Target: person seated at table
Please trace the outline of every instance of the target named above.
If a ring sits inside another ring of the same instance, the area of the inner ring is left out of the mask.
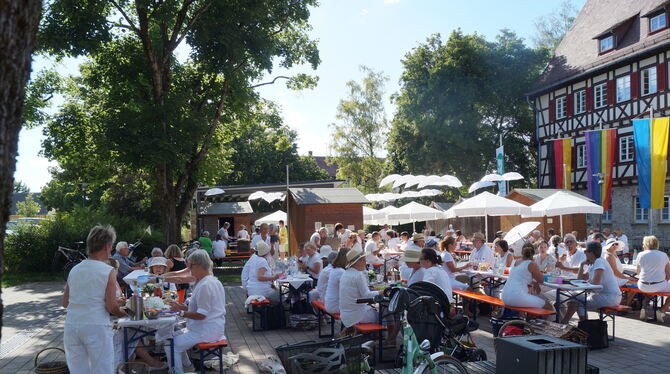
[[[440,254],[443,262],[442,266],[449,277],[452,289],[463,290],[467,289],[468,285],[456,279],[456,273],[472,266],[469,262],[459,267],[455,263],[453,255],[456,247],[456,242],[454,237],[447,237],[439,243]]]
[[[412,249],[407,249],[403,254],[400,259],[401,265],[400,269],[400,273],[401,279],[407,281],[407,287],[417,282],[422,281],[425,273],[425,269],[420,265],[421,252],[420,250]]]
[[[341,242],[342,245],[346,246],[347,241],[350,237],[350,234],[352,234],[351,230],[345,228],[343,224],[341,223],[336,223],[334,227],[334,237],[339,238]]]
[[[314,244],[310,242],[306,242],[304,246],[304,252],[305,256],[302,260],[298,265],[300,270],[304,271],[310,275],[313,280],[318,281],[320,272],[321,272],[323,266],[321,257],[318,253]]]
[[[495,244],[495,252],[500,258],[500,264],[506,268],[510,268],[513,264],[514,260],[514,256],[513,249],[510,251],[507,241],[502,239],[498,239]]]
[[[165,252],[165,256],[169,259],[172,264],[172,267],[169,267],[168,271],[178,271],[183,270],[187,268],[186,260],[183,258],[183,254],[181,249],[177,244],[172,244],[168,246]],[[178,290],[185,289],[189,287],[189,283],[177,283],[176,285]]]
[[[430,282],[438,286],[445,294],[448,298],[450,302],[453,302],[452,288],[448,274],[442,269],[442,260],[434,249],[430,248],[425,248],[421,250],[420,259],[420,266],[424,269],[423,280],[425,282]]]
[[[167,265],[167,260],[163,257],[156,257],[151,263],[149,270],[150,274],[158,275],[162,275],[167,273],[168,266]],[[176,291],[177,289],[175,284],[171,282],[164,282],[162,287],[166,290]]]
[[[349,248],[342,247],[336,252],[336,256],[332,263],[333,268],[329,275],[326,290],[324,304],[328,313],[339,313],[339,293],[341,277],[344,274],[347,263],[347,255]]]
[[[267,259],[274,255],[273,250],[269,245],[264,242],[260,242],[257,244],[256,253],[257,255],[254,260],[249,266],[248,272],[249,276],[246,286],[248,295],[253,296],[259,295],[264,297],[274,303],[279,303],[279,295],[277,290],[273,286],[273,282],[278,279],[280,275],[278,274],[273,275]],[[249,259],[248,263],[252,261]]]
[[[586,260],[586,256],[583,250],[578,247],[577,241],[574,235],[570,234],[566,234],[564,238],[564,242],[567,250],[561,257],[557,262],[556,267],[566,273],[577,273],[581,264]]]
[[[670,292],[670,263],[667,255],[659,250],[659,240],[654,236],[645,236],[643,239],[643,251],[637,255],[637,273],[639,279],[637,283],[639,290],[652,293]],[[667,297],[665,302],[656,313],[657,320],[663,323],[665,315],[670,307],[670,297]],[[645,304],[640,311],[640,318],[646,320],[647,315]],[[649,301],[646,297],[644,301]]]
[[[534,260],[537,265],[542,273],[550,273],[554,271],[556,264],[556,258],[550,254],[548,243],[542,239],[535,243],[536,250],[537,254],[534,256]]]
[[[178,312],[180,316],[186,319],[186,325],[185,334],[174,336],[174,356],[172,360],[176,373],[184,373],[184,366],[192,366],[185,351],[200,343],[208,343],[226,339],[225,330],[226,301],[224,288],[221,282],[212,275],[213,264],[208,253],[203,250],[196,250],[188,258],[189,268],[196,281],[195,287],[187,305],[170,302],[171,310]],[[170,355],[169,349],[166,349],[168,355]]]
[[[119,267],[117,277],[117,279],[120,285],[125,285],[123,278],[133,271],[136,270],[140,270],[144,269],[144,265],[148,259],[146,257],[142,260],[137,262],[133,262],[129,257],[129,248],[128,243],[124,241],[119,241],[116,246],[116,253],[112,257],[119,262]]]
[[[391,230],[386,231],[387,241],[387,248],[391,251],[396,251],[399,249],[400,243],[400,239],[395,231]]]
[[[309,292],[308,296],[310,301],[321,300],[322,302],[325,298],[326,290],[328,283],[328,279],[333,267],[331,263],[335,258],[338,253],[333,251],[329,245],[323,245],[319,250],[319,256],[322,261],[322,269],[319,275],[319,281],[316,287]]]
[[[473,250],[469,257],[469,261],[476,264],[483,263],[490,264],[494,264],[494,254],[492,250],[485,243],[485,238],[484,234],[480,232],[475,232],[472,237]]]
[[[455,232],[456,238],[456,242],[458,243],[467,241],[466,237],[463,235],[461,230],[456,230]]]
[[[246,289],[248,283],[251,266],[256,262],[259,256],[257,255],[258,251],[255,247],[254,252],[246,262],[243,267],[241,273],[241,279],[242,287]],[[265,246],[262,246],[264,249],[265,251]],[[249,296],[249,294],[247,291],[247,296]]]
[[[340,314],[342,324],[348,328],[359,323],[378,323],[378,312],[368,304],[364,303],[358,303],[357,299],[370,299],[384,291],[370,291],[368,287],[367,275],[364,272],[366,266],[365,253],[359,249],[350,249],[347,254],[347,262],[346,269],[340,280],[339,294]]]
[[[556,261],[561,258],[561,257],[566,251],[565,246],[562,242],[561,236],[557,235],[553,235],[549,240],[548,245],[549,243],[549,248],[548,253],[553,256]]]
[[[211,255],[213,250],[212,245],[213,244],[210,235],[209,231],[203,231],[202,236],[198,238],[198,241],[200,245],[200,248],[204,250],[209,254]]]
[[[348,248],[352,249],[356,248],[357,249],[363,250],[363,248],[359,242],[358,241],[358,235],[355,233],[350,233],[344,243],[344,246]]]
[[[623,246],[623,242],[620,241],[613,237],[612,237],[607,240],[603,246],[603,257],[610,265],[617,280],[618,285],[622,286],[627,283],[636,283],[637,279],[629,276],[623,273],[624,268],[622,263],[617,255],[617,252],[620,252]]]
[[[97,225],[90,230],[86,242],[88,258],[73,267],[69,274],[63,293],[62,305],[67,311],[65,319],[63,340],[67,365],[71,373],[114,373],[114,351],[112,326],[109,315],[123,317],[127,315],[120,307],[117,296],[116,270],[106,262],[111,255],[112,245],[116,237],[114,227]]]
[[[236,238],[238,239],[242,239],[247,240],[251,237],[246,229],[245,225],[242,224],[238,227],[240,227],[240,229],[236,234]]]
[[[225,257],[226,253],[227,243],[220,234],[217,234],[215,240],[212,245],[213,250],[212,253],[212,257],[216,258],[220,258]],[[217,259],[218,263],[222,261],[219,259]]]
[[[539,266],[532,260],[535,253],[535,247],[530,243],[525,243],[522,248],[522,254],[521,259],[517,261],[511,269],[510,274],[503,288],[501,298],[506,305],[517,307],[529,307],[553,309],[546,299],[541,297],[534,295],[529,292],[529,286],[537,293],[539,293],[539,287],[543,282],[543,275],[540,271]]]
[[[423,234],[415,233],[417,234],[413,234],[412,239],[408,245],[406,246],[405,250],[412,249],[420,251],[420,250],[424,248],[426,243],[425,241],[425,237]]]
[[[313,243],[318,247],[316,248],[320,248],[321,245],[325,245],[328,233],[328,229],[324,227],[321,227],[320,229],[312,234],[309,240],[309,241]]]
[[[588,280],[591,285],[602,285],[602,290],[595,290],[587,295],[586,302],[587,307],[591,310],[597,310],[606,306],[616,306],[620,304],[621,300],[621,292],[618,284],[611,267],[606,260],[602,258],[602,245],[597,242],[588,242],[585,252],[586,260],[580,264],[577,275],[578,279]],[[580,320],[587,320],[587,313],[583,305],[574,301],[569,302],[567,311],[563,318],[561,323],[566,324],[577,310]]]
[[[368,240],[365,245],[366,262],[371,265],[379,265],[383,264],[383,260],[381,260],[378,256],[382,248],[379,245],[381,237],[379,233],[375,231],[372,234],[371,240]]]

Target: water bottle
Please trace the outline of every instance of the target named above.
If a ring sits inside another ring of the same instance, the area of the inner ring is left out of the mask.
[[[495,274],[499,274],[500,272],[501,258],[497,252],[495,255],[495,256],[493,268]]]

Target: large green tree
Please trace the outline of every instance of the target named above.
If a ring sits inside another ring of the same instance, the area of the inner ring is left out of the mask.
[[[347,97],[341,100],[337,108],[336,118],[337,122],[331,124],[331,142],[330,147],[333,154],[329,161],[338,165],[338,178],[346,180],[349,185],[357,187],[366,192],[374,192],[378,190],[378,185],[384,165],[383,154],[385,142],[388,131],[388,125],[384,107],[385,91],[384,87],[389,78],[381,72],[376,72],[365,66],[361,66],[361,70],[365,75],[360,83],[352,80],[346,83],[347,91]]]
[[[45,52],[57,55],[84,56],[88,62],[81,69],[82,79],[71,84],[77,85],[69,99],[70,107],[63,108],[59,114],[62,119],[72,114],[74,122],[81,119],[88,125],[86,130],[71,129],[82,136],[96,135],[95,155],[85,152],[77,158],[90,158],[92,169],[109,169],[109,174],[118,176],[126,170],[150,176],[151,191],[160,208],[160,216],[166,242],[175,242],[183,219],[199,183],[211,183],[217,179],[217,169],[229,161],[224,147],[230,147],[235,121],[250,114],[258,98],[254,88],[267,83],[258,83],[277,63],[284,67],[307,63],[316,68],[319,59],[316,43],[307,37],[309,10],[317,1],[273,0],[264,1],[242,0],[118,0],[102,1],[80,0],[54,0],[49,3],[40,31],[40,46]],[[290,88],[303,88],[315,82],[307,76],[285,77]],[[177,48],[189,54],[185,59],[176,59]]]
[[[535,35],[531,38],[536,48],[545,48],[552,51],[556,48],[573,23],[579,11],[572,0],[565,0],[560,3],[558,8],[549,13],[538,18],[535,22]]]
[[[503,30],[493,43],[478,35],[467,35],[455,30],[445,42],[438,34],[433,36],[406,55],[403,61],[404,70],[400,80],[400,91],[395,97],[397,111],[392,123],[389,147],[389,159],[392,171],[422,174],[454,174],[466,183],[477,180],[488,171],[492,171],[495,164],[495,151],[500,135],[504,137],[507,156],[507,169],[520,172],[527,177],[533,177],[534,133],[532,114],[523,96],[529,86],[538,75],[548,55],[542,50],[529,49],[514,33]]]

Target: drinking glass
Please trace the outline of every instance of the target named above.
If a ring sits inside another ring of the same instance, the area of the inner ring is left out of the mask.
[[[628,265],[630,262],[630,257],[628,256],[624,256],[624,263]]]

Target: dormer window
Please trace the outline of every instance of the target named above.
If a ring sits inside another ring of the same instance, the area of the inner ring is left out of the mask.
[[[665,13],[662,13],[650,18],[649,23],[650,33],[651,33],[667,28],[667,14]]]
[[[599,40],[599,52],[602,53],[608,52],[614,48],[614,35],[609,35]]]

